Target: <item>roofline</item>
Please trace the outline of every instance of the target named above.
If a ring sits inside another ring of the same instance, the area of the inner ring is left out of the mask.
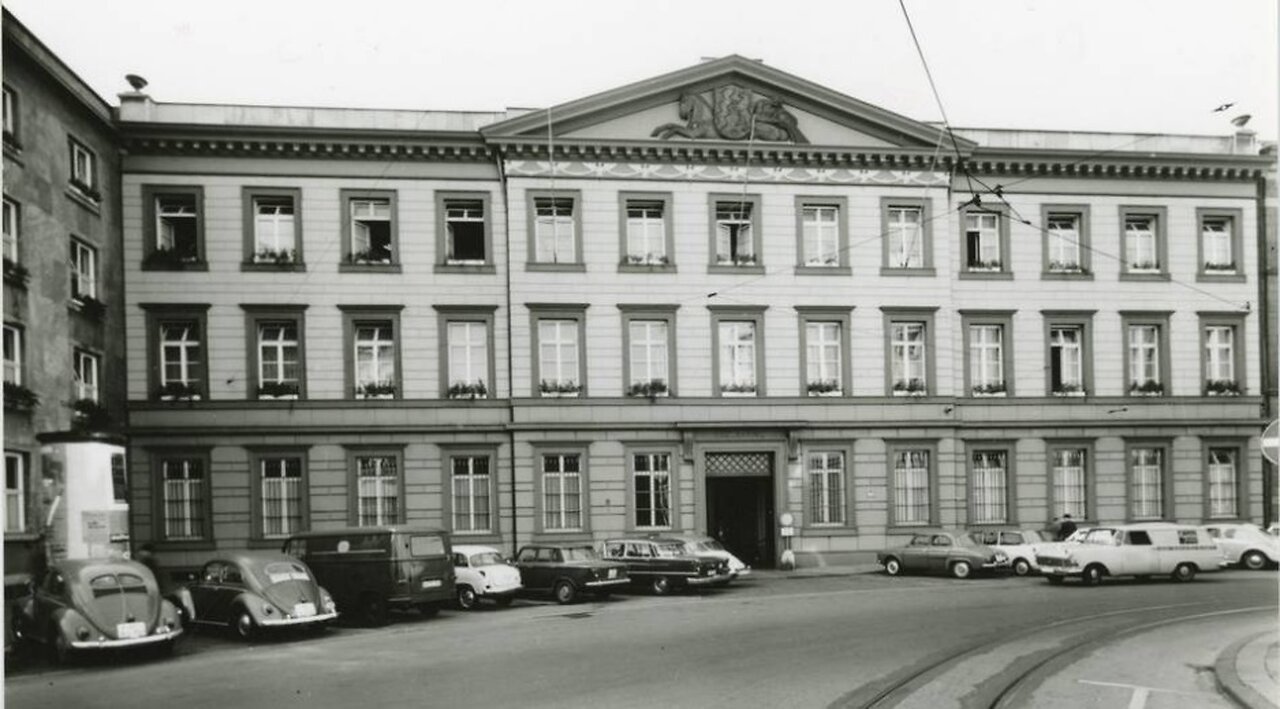
[[[330,110],[376,112],[438,113],[488,115],[500,115],[508,113],[508,110],[468,110],[407,108],[329,105],[242,103],[231,103],[207,101],[152,101],[157,106],[180,106],[272,109],[287,110]],[[537,110],[535,109],[513,109],[517,110]]]
[[[22,51],[47,73],[93,115],[100,120],[111,130],[115,129],[113,107],[103,98],[50,48],[19,20],[12,13],[7,7],[2,7],[3,13],[0,23],[3,27],[3,33],[6,40],[13,40],[6,43]]]

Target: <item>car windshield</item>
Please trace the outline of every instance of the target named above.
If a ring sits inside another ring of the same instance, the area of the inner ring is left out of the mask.
[[[470,565],[473,566],[499,565],[505,563],[504,558],[496,552],[478,552],[469,557]]]
[[[567,562],[582,561],[591,561],[598,560],[599,557],[594,549],[587,546],[581,547],[566,547],[562,549],[563,556],[563,560]]]
[[[273,585],[291,580],[302,581],[309,581],[310,577],[305,567],[295,562],[279,562],[267,564],[263,572],[269,584]]]
[[[703,551],[723,551],[724,549],[723,545],[718,541],[714,540],[709,540],[696,544],[696,549]]]
[[[659,556],[668,557],[675,557],[684,555],[683,545],[678,543],[671,543],[667,544],[661,544],[657,545],[657,551]]]

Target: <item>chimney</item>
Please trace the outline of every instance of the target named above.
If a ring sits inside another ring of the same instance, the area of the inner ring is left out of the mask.
[[[142,90],[149,84],[143,77],[133,74],[128,74],[125,78],[132,88],[131,91],[122,92],[117,95],[120,101],[120,107],[118,113],[119,120],[128,121],[146,121],[151,119],[152,111],[155,104],[148,94]]]
[[[1244,155],[1251,155],[1258,154],[1256,132],[1250,129],[1242,128],[1235,132],[1232,148],[1233,154]]]

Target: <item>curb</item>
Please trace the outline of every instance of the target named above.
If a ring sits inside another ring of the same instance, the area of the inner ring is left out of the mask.
[[[1220,689],[1237,703],[1249,709],[1276,709],[1277,705],[1266,697],[1260,694],[1240,677],[1237,667],[1237,659],[1246,646],[1272,633],[1274,631],[1265,631],[1241,639],[1228,646],[1217,658],[1213,666],[1215,678]]]

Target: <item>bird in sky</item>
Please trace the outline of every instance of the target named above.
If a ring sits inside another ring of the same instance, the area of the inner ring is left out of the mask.
[[[1236,104],[1233,102],[1229,102],[1220,105],[1210,112],[1221,112],[1227,110]]]

